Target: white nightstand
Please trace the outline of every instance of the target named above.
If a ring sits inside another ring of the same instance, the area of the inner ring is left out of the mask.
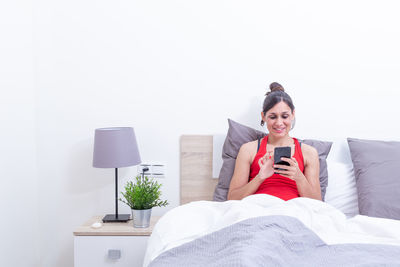
[[[156,222],[160,218],[156,216],[151,217],[150,228],[134,228],[132,220],[125,223],[103,223],[102,227],[98,229],[94,229],[90,226],[95,222],[101,222],[102,216],[95,216],[74,231],[74,267],[96,267],[109,266],[118,267],[127,266],[131,267],[142,266],[148,239]]]

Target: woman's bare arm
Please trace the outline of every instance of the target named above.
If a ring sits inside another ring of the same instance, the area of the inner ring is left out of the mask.
[[[255,192],[261,183],[257,179],[253,179],[250,183],[248,182],[250,170],[251,160],[254,153],[253,149],[256,149],[254,141],[249,143],[243,144],[240,149],[236,160],[234,172],[231,181],[228,194],[228,200],[239,200]]]
[[[253,141],[245,144],[240,148],[236,161],[234,173],[231,181],[229,190],[228,195],[228,200],[240,200],[256,192],[259,187],[264,180],[269,177],[273,174],[273,161],[267,154],[260,158],[258,163],[260,167],[259,173],[249,182],[250,167],[252,163],[254,157],[257,152],[257,141]]]
[[[296,180],[298,190],[301,197],[307,197],[319,200],[322,200],[320,187],[319,176],[319,161],[318,154],[317,150],[313,147],[305,144],[302,144],[302,149],[304,161],[304,179],[300,179]]]

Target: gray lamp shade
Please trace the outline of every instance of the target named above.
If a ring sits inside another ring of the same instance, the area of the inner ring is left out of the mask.
[[[100,128],[95,130],[93,161],[93,167],[104,168],[117,168],[138,165],[141,161],[133,127],[113,127],[111,128]]]

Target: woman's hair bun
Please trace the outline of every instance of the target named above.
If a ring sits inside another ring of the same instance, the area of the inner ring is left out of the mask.
[[[283,91],[284,93],[284,89],[282,85],[276,82],[272,82],[274,83],[271,83],[269,87],[270,89],[270,91],[265,94],[267,95],[275,91]]]

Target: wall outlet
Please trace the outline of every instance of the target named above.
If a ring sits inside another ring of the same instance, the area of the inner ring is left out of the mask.
[[[144,169],[147,168],[148,168],[148,172],[147,170],[144,175],[149,177],[150,178],[165,178],[165,170],[166,165],[161,163],[143,163],[139,165],[138,164],[138,169],[137,171],[138,175],[142,175]]]

